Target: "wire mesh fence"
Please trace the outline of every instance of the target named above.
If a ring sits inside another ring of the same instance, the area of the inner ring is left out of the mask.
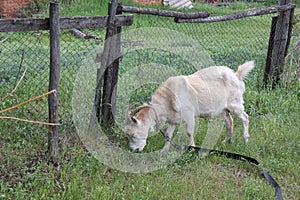
[[[1,106],[0,110],[13,106],[34,97],[47,92],[48,77],[49,71],[49,58],[48,60],[49,50],[44,46],[48,39],[49,35],[47,32],[39,32],[40,36],[35,36],[36,33],[28,32],[22,33],[1,33],[1,44],[0,49],[1,53],[1,90]],[[8,112],[4,114],[11,117],[16,117],[28,120],[43,121],[47,121],[47,99],[43,99],[34,102]],[[24,126],[24,122],[21,122],[1,119],[0,127],[2,136],[9,135],[13,141],[22,141],[21,138],[26,138],[26,134],[39,134],[45,130],[40,129],[39,125]],[[43,41],[44,35],[46,39]]]
[[[13,106],[45,93],[48,91],[49,83],[49,31],[39,31],[37,32],[9,33],[1,33],[0,59],[1,67],[0,79],[1,81],[1,101],[0,110]],[[59,117],[61,126],[59,126],[62,135],[69,130],[72,125],[71,109],[70,102],[74,79],[74,75],[82,63],[87,53],[93,48],[99,45],[99,41],[91,40],[79,40],[71,34],[69,30],[61,32],[62,39],[61,44],[61,81],[59,93]],[[9,119],[1,119],[0,128],[2,136],[9,135],[14,142],[19,140],[24,142],[23,139],[43,135],[45,140],[40,143],[46,144],[47,132],[47,127],[26,122],[20,122]],[[48,107],[47,96],[42,99],[32,102],[3,114],[2,116],[10,116],[32,121],[39,121],[48,122]],[[105,30],[99,30],[100,34]],[[25,136],[30,133],[32,136]]]
[[[230,21],[200,24],[176,24],[172,18],[149,15],[134,14],[134,25],[127,27],[122,27],[122,37],[121,46],[123,54],[119,66],[119,77],[121,81],[118,85],[121,93],[123,84],[131,80],[124,78],[131,69],[137,67],[150,67],[152,72],[136,76],[140,81],[138,87],[134,88],[129,101],[135,101],[142,102],[150,100],[151,94],[163,79],[158,78],[169,75],[182,74],[190,74],[211,64],[228,66],[233,69],[248,60],[256,60],[256,73],[250,74],[249,79],[257,86],[261,86],[263,79],[263,72],[266,60],[271,22],[273,14]],[[34,32],[0,33],[0,99],[14,90],[13,94],[0,101],[0,110],[15,105],[33,97],[40,95],[48,91],[49,69],[49,31],[35,31]],[[103,47],[105,36],[105,28],[81,29],[82,32],[95,36],[99,39],[84,39],[76,37],[70,30],[61,30],[61,74],[59,96],[59,112],[60,134],[64,136],[70,134],[72,138],[75,134],[72,119],[72,94],[80,91],[73,90],[76,77],[84,80],[89,77],[78,75],[79,69],[83,69],[89,65],[95,65],[96,54],[95,48]],[[0,137],[15,143],[21,144],[30,140],[29,138],[43,135],[42,143],[46,143],[46,137],[47,127],[17,121],[1,119],[0,128]],[[48,121],[47,97],[6,113],[5,115],[36,121]],[[118,98],[118,103],[122,103],[122,94]],[[156,79],[151,83],[142,80]],[[143,34],[138,30],[146,30]],[[124,104],[119,109],[124,109]],[[85,58],[95,58],[89,60]],[[10,135],[8,139],[7,132]]]
[[[142,27],[141,23],[146,22],[143,26],[164,28],[174,30],[189,36],[200,44],[209,54],[217,65],[229,65],[229,67],[235,67],[245,60],[256,59],[259,66],[264,67],[266,56],[271,25],[271,21],[272,15],[268,15],[224,22],[219,22],[203,24],[178,24],[174,23],[172,18],[144,15],[139,15],[134,17],[135,23],[133,26],[127,27],[123,29],[132,29]],[[162,33],[160,38],[156,39],[162,41],[167,39],[172,40],[176,43],[176,38],[166,38],[169,36]],[[143,40],[143,37],[138,39]]]

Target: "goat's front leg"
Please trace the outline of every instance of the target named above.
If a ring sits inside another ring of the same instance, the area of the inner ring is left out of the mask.
[[[233,132],[233,121],[232,116],[231,116],[229,111],[225,111],[224,116],[225,123],[226,129],[226,137],[223,141],[223,143],[230,142],[231,142],[231,140]]]
[[[195,146],[194,137],[194,132],[195,120],[196,119],[192,118],[187,122],[187,132],[189,139],[189,146]]]
[[[168,151],[170,148],[171,143],[172,135],[176,127],[176,125],[169,124],[165,135],[165,144],[162,150],[163,151]]]

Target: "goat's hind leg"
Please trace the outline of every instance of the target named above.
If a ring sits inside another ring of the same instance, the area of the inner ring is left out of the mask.
[[[233,121],[232,116],[231,116],[229,111],[227,109],[224,114],[224,118],[226,129],[226,137],[223,141],[223,143],[230,142],[231,142],[232,137],[233,133]]]
[[[248,143],[249,139],[250,136],[248,131],[249,125],[249,117],[246,112],[242,111],[234,111],[234,112],[238,118],[242,120],[243,126],[243,132],[244,142],[247,143]]]

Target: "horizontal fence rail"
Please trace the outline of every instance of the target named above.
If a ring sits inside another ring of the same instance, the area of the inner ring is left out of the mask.
[[[256,10],[251,10],[243,12],[231,14],[230,15],[216,16],[205,18],[198,18],[194,19],[180,18],[177,17],[175,18],[175,22],[180,23],[206,23],[217,22],[233,20],[239,19],[247,17],[258,16],[262,15],[271,14],[284,11],[290,10],[296,7],[296,5],[294,4],[288,4],[286,5],[269,8]]]
[[[205,11],[197,12],[191,12],[191,13],[175,11],[164,10],[151,8],[143,8],[139,7],[127,6],[120,5],[118,8],[119,11],[126,12],[136,13],[143,14],[147,14],[161,16],[170,17],[187,18],[191,19],[192,18],[204,18],[209,17],[210,13]]]
[[[48,30],[50,29],[49,18],[15,18],[11,19],[0,19],[0,32],[10,32],[25,31]],[[105,27],[107,26],[108,16],[79,16],[75,17],[60,17],[60,29],[78,28],[88,28]],[[127,15],[116,15],[115,20],[116,18],[115,25],[118,26],[130,26],[133,22],[133,15],[129,14]]]

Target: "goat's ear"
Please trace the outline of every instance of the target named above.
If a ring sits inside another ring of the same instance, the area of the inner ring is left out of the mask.
[[[133,116],[131,117],[132,123],[133,121],[136,125],[138,123],[137,119]]]

